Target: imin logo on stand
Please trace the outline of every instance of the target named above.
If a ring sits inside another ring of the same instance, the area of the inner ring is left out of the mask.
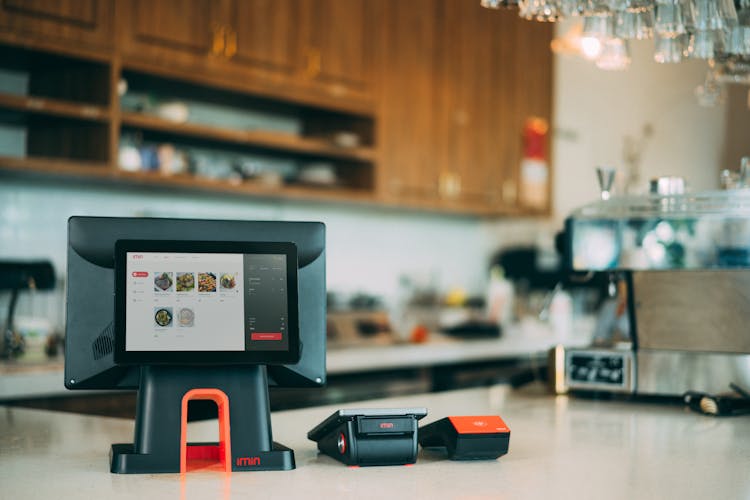
[[[261,465],[260,457],[238,457],[236,460],[236,466],[240,467],[259,466]]]

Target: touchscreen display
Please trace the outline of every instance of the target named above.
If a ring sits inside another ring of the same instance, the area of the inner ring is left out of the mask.
[[[225,364],[240,363],[285,364],[298,362],[300,353],[297,277],[298,267],[296,246],[289,242],[238,242],[174,240],[118,240],[115,245],[115,362],[119,364]]]
[[[285,351],[289,349],[288,263],[286,254],[258,253],[191,253],[127,251],[125,255],[125,351],[181,352],[186,351]]]

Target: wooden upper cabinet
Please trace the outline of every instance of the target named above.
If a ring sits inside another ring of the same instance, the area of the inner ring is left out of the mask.
[[[419,206],[424,205],[459,211],[484,214],[510,212],[518,209],[518,188],[523,126],[527,116],[538,116],[549,120],[551,109],[551,54],[549,48],[552,32],[549,26],[520,20],[514,10],[486,10],[477,3],[460,0],[423,0],[406,2],[389,0],[384,26],[383,59],[379,72],[380,102],[379,129],[380,147],[379,186],[382,197]]]
[[[379,118],[378,122],[380,157],[378,176],[379,195],[392,202],[406,201],[421,202],[438,200],[438,176],[437,161],[435,90],[437,28],[434,18],[437,3],[432,0],[389,0],[385,6],[385,21],[381,30],[382,50],[383,57],[378,73],[379,103]]]
[[[304,6],[301,28],[304,77],[334,95],[353,95],[367,97],[371,91],[371,81],[373,61],[375,56],[375,28],[380,21],[378,10],[380,3],[369,0],[308,0],[296,3]]]
[[[303,61],[300,56],[300,40],[298,35],[300,22],[300,2],[296,0],[236,0],[229,5],[229,15],[224,24],[226,31],[226,41],[225,54],[228,60],[269,78],[281,77],[287,79],[294,77]]]
[[[391,0],[388,4],[384,34],[383,64],[380,81],[381,194],[388,199],[484,213],[504,208],[503,187],[513,173],[512,163],[519,132],[511,127],[515,114],[515,43],[514,31],[517,20],[514,13],[485,10],[478,3],[459,0],[425,0],[406,2]]]
[[[118,20],[121,27],[121,45],[126,64],[142,62],[167,66],[173,71],[210,71],[211,77],[228,79],[258,88],[262,92],[295,92],[302,98],[320,95],[325,99],[337,98],[363,101],[369,97],[373,39],[372,28],[378,3],[366,0],[179,0],[118,0]]]
[[[121,48],[124,54],[139,60],[182,66],[204,66],[211,56],[217,56],[223,52],[224,42],[219,22],[224,2],[212,0],[160,0],[156,2],[149,0],[119,0],[118,5],[118,21],[121,26]]]
[[[521,58],[515,47],[515,32],[521,22],[514,11],[495,11],[482,8],[478,2],[464,2],[460,0],[446,0],[439,50],[441,54],[436,79],[437,84],[439,117],[438,142],[439,146],[440,194],[447,202],[472,207],[503,210],[515,204],[513,193],[521,129],[517,124],[517,89],[514,83],[518,75],[517,59]],[[523,59],[527,64],[533,59]]]
[[[112,0],[0,0],[0,31],[3,35],[12,37],[22,41],[32,36],[36,39],[44,40],[84,49],[111,48],[113,41],[113,7]]]
[[[549,128],[547,134],[546,153],[548,166],[545,180],[538,177],[543,173],[533,169],[521,169],[521,153],[520,148],[516,161],[517,203],[521,210],[536,213],[549,213],[551,202],[552,168],[550,167],[551,147],[553,55],[549,47],[554,28],[548,23],[525,22],[520,24],[516,33],[515,49],[518,54],[515,83],[517,99],[514,128],[521,130],[524,126],[526,120],[530,118],[541,118],[547,121]],[[537,191],[543,192],[541,196]]]
[[[245,73],[261,78],[292,77],[299,66],[298,28],[299,8],[294,0],[174,0],[133,0],[119,3],[124,23],[122,49],[131,58],[167,63],[181,67],[209,68],[230,74]]]

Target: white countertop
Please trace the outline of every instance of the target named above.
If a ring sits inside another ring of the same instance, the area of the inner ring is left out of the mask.
[[[702,416],[679,407],[618,401],[593,401],[545,394],[532,388],[516,393],[504,386],[486,388],[411,396],[347,405],[351,407],[425,406],[431,411],[424,423],[452,414],[500,414],[511,429],[510,453],[494,461],[452,462],[433,452],[420,451],[417,463],[411,467],[373,467],[349,468],[317,452],[314,444],[306,439],[306,432],[335,409],[331,406],[275,413],[272,418],[275,439],[295,449],[297,469],[289,472],[250,472],[227,475],[217,472],[131,476],[109,474],[108,457],[110,443],[132,441],[133,421],[0,407],[0,498],[324,498],[531,498],[660,499],[673,498],[750,499],[750,417],[718,418]],[[216,439],[216,421],[193,423],[189,432],[190,440]]]
[[[584,323],[578,334],[556,338],[548,326],[534,321],[527,321],[507,330],[501,338],[463,340],[432,333],[428,342],[420,344],[364,345],[327,349],[327,373],[331,375],[406,368],[417,368],[486,361],[497,361],[543,355],[553,345],[562,344],[567,347],[587,345],[591,338],[591,325]],[[0,366],[0,399],[28,398],[61,395],[81,395],[65,389],[63,382],[63,362],[60,358],[46,364],[28,365],[22,363]]]
[[[543,355],[554,345],[561,344],[567,347],[588,345],[592,335],[587,331],[575,336],[555,337],[547,326],[530,322],[519,327],[508,330],[499,338],[464,340],[433,333],[428,342],[420,344],[400,344],[377,346],[350,347],[339,349],[329,349],[327,353],[327,370],[329,375],[333,375],[346,373],[446,365],[487,361],[496,361]]]

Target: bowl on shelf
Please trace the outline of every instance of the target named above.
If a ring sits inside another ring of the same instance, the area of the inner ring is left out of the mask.
[[[188,105],[180,101],[169,101],[157,105],[155,109],[155,114],[163,119],[177,123],[183,123],[187,122],[190,114]]]
[[[334,186],[338,183],[338,179],[334,165],[330,163],[320,162],[322,163],[311,163],[304,166],[300,171],[297,177],[297,181],[304,184],[319,186]]]

